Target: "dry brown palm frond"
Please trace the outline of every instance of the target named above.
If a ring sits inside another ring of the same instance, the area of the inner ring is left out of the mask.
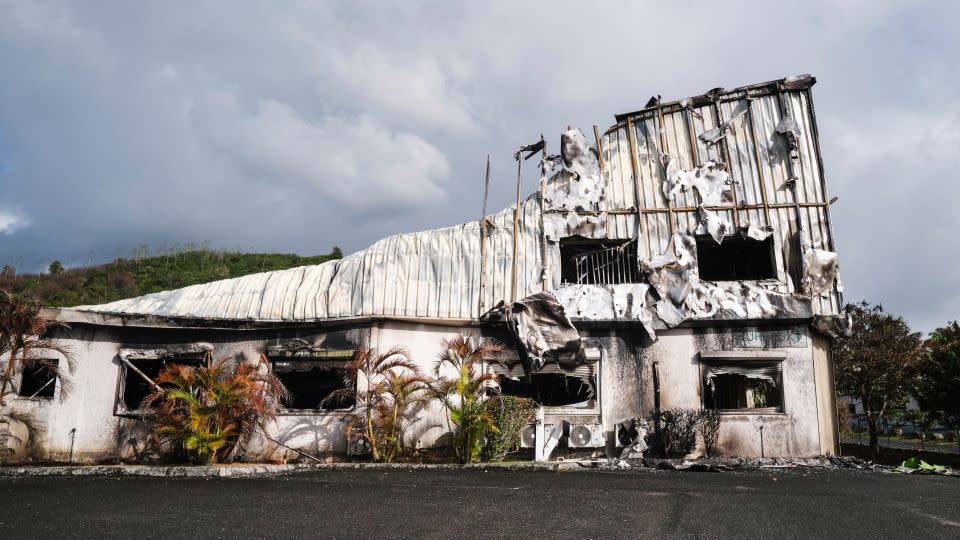
[[[48,355],[59,356],[66,364],[66,371],[73,373],[75,369],[75,363],[71,349],[49,334],[56,328],[66,328],[65,324],[45,319],[42,315],[40,303],[36,299],[15,297],[7,291],[0,289],[0,357],[7,355],[7,360],[0,373],[0,405],[3,401],[17,374],[30,367],[44,365],[50,367],[50,372],[60,384],[60,400],[66,399],[72,388],[61,366],[54,366]]]

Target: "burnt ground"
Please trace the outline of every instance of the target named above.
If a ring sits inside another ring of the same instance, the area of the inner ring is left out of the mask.
[[[960,478],[888,474],[875,472],[796,469],[709,473],[665,471],[579,471],[385,470],[307,471],[269,478],[0,477],[0,538],[75,537],[336,537],[390,537],[475,538],[479,537],[590,538],[648,535],[660,537],[958,537],[960,531]]]

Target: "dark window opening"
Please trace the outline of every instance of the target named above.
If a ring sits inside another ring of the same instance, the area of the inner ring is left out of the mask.
[[[154,389],[154,385],[128,366],[125,366],[125,370],[123,390],[123,404],[127,411],[139,411],[144,400]],[[152,381],[156,380],[165,366],[169,364],[177,364],[192,367],[199,367],[205,364],[204,359],[196,358],[170,358],[164,359],[130,360],[130,363]]]
[[[43,360],[22,371],[21,380],[18,395],[24,397],[32,397],[52,399],[55,394],[56,380],[54,367],[58,365],[58,360],[54,359],[52,360]]]
[[[579,284],[607,284],[640,283],[640,274],[636,249],[636,242],[631,240],[598,240],[579,237],[568,237],[560,240],[561,264],[561,278],[564,283]]]
[[[329,399],[336,391],[354,387],[355,381],[350,370],[342,369],[343,362],[299,360],[273,360],[273,372],[290,392],[290,397],[283,403],[289,410],[313,410],[328,411],[350,409],[355,405],[355,398],[348,396],[337,396]]]
[[[746,365],[740,364],[723,365],[719,364],[704,365],[705,382],[704,401],[705,408],[719,410],[759,412],[782,412],[782,384],[779,364]]]
[[[730,281],[776,279],[777,275],[774,266],[774,246],[772,238],[760,241],[749,238],[733,237],[725,237],[722,244],[717,244],[711,237],[697,238],[697,250],[699,278],[709,281]]]
[[[514,379],[503,375],[498,375],[498,382],[502,394],[507,395],[530,398],[543,406],[552,407],[567,406],[591,402],[596,396],[595,381],[593,377],[584,378],[554,373],[534,373],[525,378]]]

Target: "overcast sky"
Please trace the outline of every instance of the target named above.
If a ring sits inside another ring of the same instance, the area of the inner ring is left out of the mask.
[[[491,209],[509,205],[515,180],[511,150],[545,134],[554,149],[565,125],[609,127],[615,113],[638,109],[655,93],[671,99],[805,72],[819,78],[814,90],[829,192],[841,199],[832,209],[847,299],[879,302],[924,332],[960,316],[958,287],[960,204],[960,39],[955,28],[960,15],[957,2],[807,1],[783,8],[780,2],[467,2],[401,2],[392,8],[381,2],[173,1],[61,2],[0,0],[0,262],[34,272],[56,258],[71,266],[128,255],[135,247],[209,242],[211,247],[306,254],[327,253],[334,244],[351,253],[390,233],[446,226],[479,217],[484,155],[493,154]]]

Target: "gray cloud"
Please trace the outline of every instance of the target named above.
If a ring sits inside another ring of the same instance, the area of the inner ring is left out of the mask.
[[[558,131],[567,125],[607,127],[613,114],[642,106],[651,94],[677,99],[718,86],[734,86],[810,71],[821,81],[814,90],[830,191],[841,199],[832,209],[848,298],[881,302],[925,331],[957,316],[951,269],[960,261],[960,249],[947,233],[958,229],[957,145],[958,39],[951,28],[960,8],[933,2],[886,1],[810,2],[787,7],[771,2],[700,3],[693,5],[545,2],[541,4],[412,2],[387,7],[380,3],[276,2],[102,2],[0,0],[0,233],[0,261],[33,271],[54,257],[76,265],[126,254],[137,245],[208,241],[219,247],[318,253],[338,244],[349,252],[393,232],[443,226],[478,217],[485,154],[494,159],[492,208],[510,203],[514,173],[511,150],[544,134],[555,147]]]

